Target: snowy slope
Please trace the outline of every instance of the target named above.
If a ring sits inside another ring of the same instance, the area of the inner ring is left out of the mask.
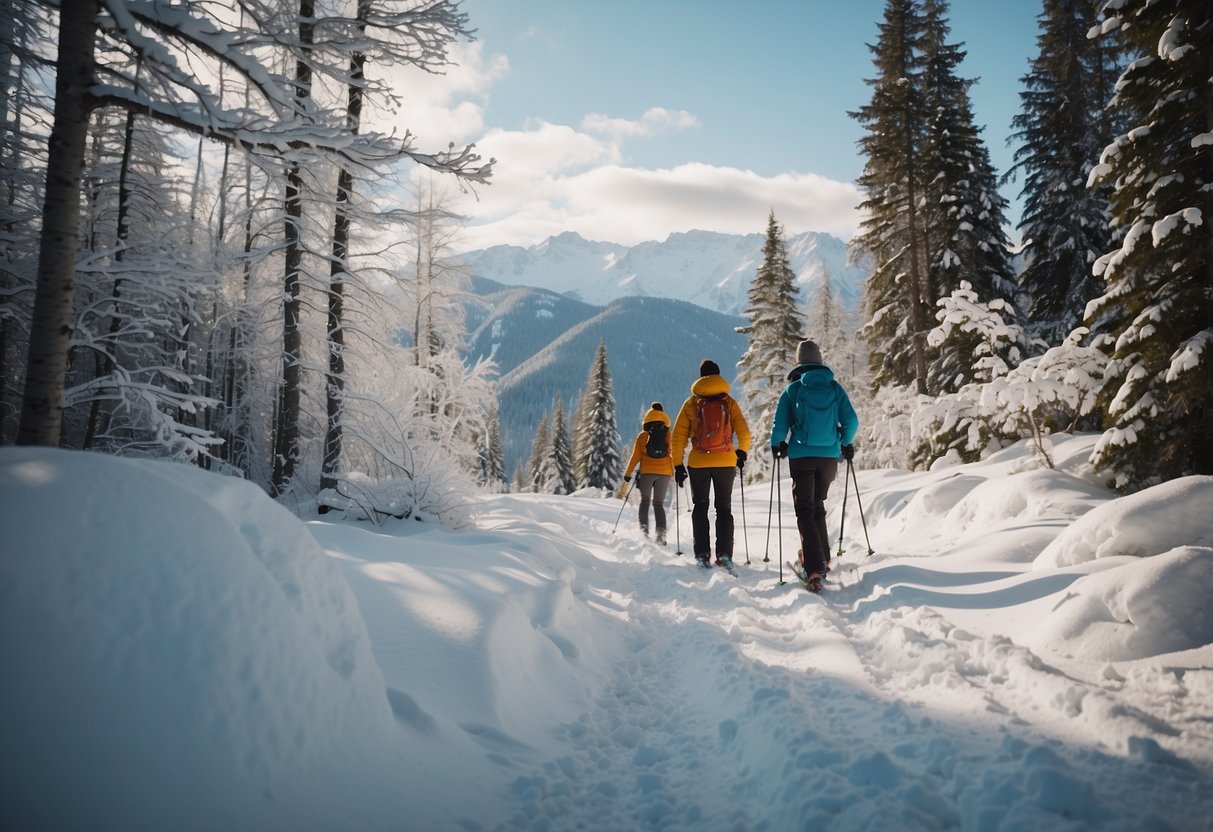
[[[841,556],[822,597],[779,581],[779,557],[793,555],[794,527],[787,486],[768,527],[770,486],[756,483],[738,501],[740,576],[706,573],[631,531],[632,508],[614,535],[620,503],[592,493],[483,497],[475,526],[454,532],[407,520],[384,528],[330,520],[302,525],[252,487],[191,468],[44,450],[0,449],[0,497],[6,556],[0,560],[0,660],[3,664],[0,821],[7,828],[237,829],[666,830],[1197,830],[1213,812],[1213,566],[1213,477],[1192,477],[1119,499],[1101,487],[1085,465],[1094,437],[1055,437],[1058,471],[1035,470],[1023,445],[1004,450],[982,463],[922,472],[860,471],[863,523],[851,489]],[[839,482],[829,501],[832,535],[842,520]],[[674,531],[685,548],[688,529],[684,502]]]
[[[497,246],[467,254],[464,258],[470,274],[507,284],[541,287],[594,305],[604,305],[625,296],[662,297],[683,300],[721,313],[743,314],[748,288],[761,261],[765,234],[737,235],[703,231],[670,234],[663,242],[652,241],[630,246],[586,240],[574,232],[564,232],[532,247]],[[847,264],[846,243],[830,234],[805,232],[785,238],[792,266],[797,275],[802,304],[808,304],[824,270],[828,270],[835,290],[849,309],[857,309],[868,270]]]

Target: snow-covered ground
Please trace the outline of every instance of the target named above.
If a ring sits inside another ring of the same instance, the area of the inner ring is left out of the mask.
[[[1094,437],[1056,439],[1057,471],[1034,469],[1020,446],[980,463],[925,472],[859,472],[871,557],[852,492],[846,515],[845,550],[822,597],[779,579],[779,555],[794,557],[794,523],[787,486],[767,544],[769,484],[745,489],[745,545],[739,542],[740,577],[703,570],[634,533],[632,507],[612,534],[620,503],[593,495],[483,497],[474,527],[454,532],[407,520],[382,528],[344,521],[301,523],[251,485],[181,466],[47,450],[0,449],[0,668],[0,826],[6,829],[855,830],[1209,829],[1213,795],[1213,477],[1189,478],[1116,500],[1084,465]],[[830,526],[837,535],[842,482],[832,492]],[[679,532],[685,549],[690,530],[684,503]]]

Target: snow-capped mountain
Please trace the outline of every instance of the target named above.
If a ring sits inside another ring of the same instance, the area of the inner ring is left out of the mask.
[[[728,380],[735,380],[736,364],[745,348],[745,337],[735,331],[745,320],[672,299],[625,297],[600,307],[543,289],[504,286],[485,279],[474,279],[469,286],[472,296],[465,304],[469,334],[466,354],[472,360],[491,356],[498,365],[501,422],[507,474],[530,453],[536,427],[544,413],[550,414],[557,396],[561,397],[570,416],[583,389],[600,339],[606,343],[620,432],[625,444],[625,459],[642,416],[651,401],[660,400],[675,414],[696,376],[699,361],[707,356],[718,362]]]
[[[591,304],[604,305],[628,296],[678,299],[733,316],[744,312],[747,290],[761,262],[765,234],[738,235],[703,231],[670,234],[666,240],[645,242],[632,246],[587,240],[574,232],[564,232],[531,247],[501,245],[468,253],[463,258],[469,273],[508,285],[523,285],[547,289]],[[826,270],[847,309],[857,309],[868,268],[848,264],[846,243],[837,237],[821,232],[804,232],[785,239],[792,266],[799,279],[801,303],[807,307]]]

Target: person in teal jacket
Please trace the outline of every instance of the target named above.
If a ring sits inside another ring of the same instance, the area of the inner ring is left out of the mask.
[[[825,519],[825,503],[830,485],[836,477],[840,456],[849,461],[854,455],[853,442],[859,427],[858,418],[845,390],[835,379],[833,371],[823,363],[819,347],[811,339],[798,343],[797,364],[788,375],[789,383],[782,393],[777,406],[770,439],[772,453],[778,458],[786,457],[791,478],[794,506],[801,543],[801,556],[811,589],[818,590],[829,565],[829,547]]]

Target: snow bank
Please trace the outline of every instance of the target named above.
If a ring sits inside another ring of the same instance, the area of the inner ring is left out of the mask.
[[[1213,546],[1213,476],[1191,476],[1167,482],[1131,495],[1107,501],[1082,517],[1063,531],[1035,560],[1036,568],[1050,568],[1074,565],[1095,559],[1126,555],[1146,558],[1185,545],[1205,547]]]
[[[1034,529],[1019,560],[1031,560],[1053,539],[1053,535],[1110,498],[1113,493],[1087,476],[1089,466],[1074,464],[1075,447],[1089,456],[1089,437],[1058,437],[1058,469],[1024,468],[1032,456],[1026,441],[1001,451],[982,463],[924,472],[864,471],[865,488],[861,496],[875,547],[898,553],[914,555],[979,540],[995,530]],[[854,516],[855,504],[853,492],[846,524],[857,549],[863,533]],[[832,523],[837,523],[842,494],[837,483],[830,489]]]
[[[218,829],[374,828],[402,810],[373,786],[397,729],[354,596],[336,564],[326,557],[304,526],[252,484],[182,465],[44,449],[0,449],[0,502],[6,554],[0,561],[0,664],[6,676],[0,699],[4,720],[0,775],[5,785],[4,825],[10,828]]]
[[[1104,660],[1131,660],[1197,648],[1213,642],[1213,548],[1182,546],[1144,560],[1128,559],[1126,563],[1079,579],[1027,640],[1038,649],[1048,649]]]

